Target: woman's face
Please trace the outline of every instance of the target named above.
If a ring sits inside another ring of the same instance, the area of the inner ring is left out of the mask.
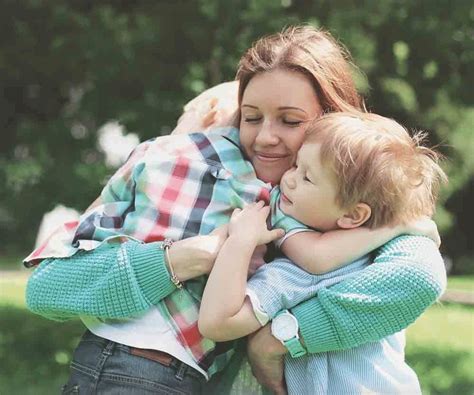
[[[303,141],[307,122],[319,116],[323,111],[314,89],[309,79],[303,74],[295,71],[281,70],[275,70],[258,74],[251,79],[243,94],[241,106],[240,137],[242,147],[255,169],[258,179],[277,185],[285,171],[292,167],[295,162],[297,153]]]

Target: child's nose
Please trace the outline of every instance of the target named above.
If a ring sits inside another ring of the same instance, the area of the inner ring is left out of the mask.
[[[296,187],[295,173],[294,171],[290,171],[286,174],[285,180],[286,186],[292,189]]]

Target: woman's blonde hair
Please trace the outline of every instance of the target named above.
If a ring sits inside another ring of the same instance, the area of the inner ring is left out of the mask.
[[[341,207],[350,208],[361,202],[371,207],[371,216],[365,225],[371,227],[407,222],[423,215],[431,216],[434,212],[440,183],[447,181],[447,177],[439,165],[440,155],[422,144],[426,137],[426,133],[418,132],[411,137],[406,129],[395,121],[375,114],[365,113],[334,113],[323,116],[311,123],[307,130],[308,135],[304,143],[320,143],[321,164],[331,166],[338,189],[337,202]]]
[[[257,74],[278,69],[297,71],[307,76],[313,85],[322,107],[325,112],[349,111],[353,109],[363,109],[363,102],[356,89],[352,75],[349,54],[328,32],[308,26],[288,27],[283,32],[261,38],[241,57],[238,67],[236,78],[240,82],[238,96],[240,106],[243,94],[250,80]]]

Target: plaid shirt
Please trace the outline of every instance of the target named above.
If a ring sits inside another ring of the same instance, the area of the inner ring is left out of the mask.
[[[149,243],[169,238],[177,240],[201,234],[208,234],[220,225],[227,223],[234,209],[259,200],[269,201],[270,186],[257,179],[251,163],[245,160],[240,149],[239,132],[236,128],[223,128],[207,134],[196,133],[188,135],[166,136],[147,141],[138,146],[127,161],[111,178],[96,201],[86,211],[77,222],[65,224],[50,236],[48,240],[25,259],[25,264],[31,266],[41,259],[68,257],[80,250],[91,250],[110,240],[133,238]],[[200,335],[197,325],[199,306],[205,281],[203,277],[187,281],[184,289],[178,289],[160,302],[158,307],[164,317],[171,325],[178,340],[192,356],[198,365],[211,375],[225,365],[232,352],[229,344],[216,344]]]

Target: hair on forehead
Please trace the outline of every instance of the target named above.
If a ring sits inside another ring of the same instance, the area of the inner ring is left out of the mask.
[[[263,37],[254,43],[244,54],[240,60],[236,77],[240,81],[238,98],[241,103],[244,92],[249,82],[255,75],[279,69],[297,71],[306,76],[313,86],[323,109],[325,112],[340,111],[349,111],[354,108],[363,110],[363,102],[356,89],[352,75],[354,66],[350,63],[350,57],[346,49],[341,45],[327,32],[321,29],[317,29],[309,26],[295,26],[286,28],[282,32]]]
[[[411,136],[406,129],[395,121],[375,114],[351,112],[353,113],[334,113],[326,115],[314,121],[308,126],[305,144],[313,142],[320,144],[320,155],[322,163],[329,166],[334,173],[338,189],[338,202],[342,207],[349,208],[362,201],[371,207],[372,214],[366,225],[372,227],[397,223],[404,223],[423,215],[433,215],[440,184],[448,179],[439,164],[440,155],[424,145],[426,133],[418,132]]]

